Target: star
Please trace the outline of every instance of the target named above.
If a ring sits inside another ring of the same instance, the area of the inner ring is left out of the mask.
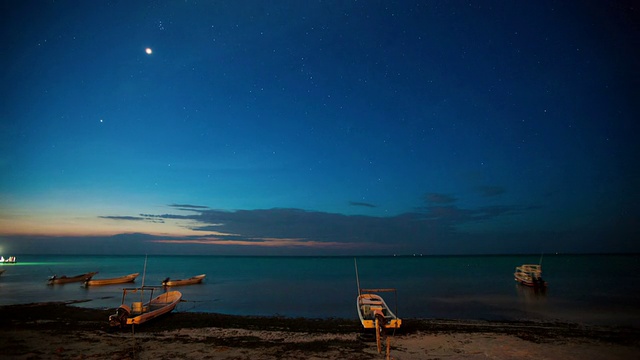
[[[145,50],[146,54],[151,55],[153,51],[152,50],[151,48],[146,48]]]

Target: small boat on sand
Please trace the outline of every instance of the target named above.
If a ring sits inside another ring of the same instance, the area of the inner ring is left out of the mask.
[[[357,305],[358,313],[361,323],[365,329],[374,329],[378,328],[393,329],[400,328],[402,322],[390,309],[382,297],[373,293],[378,292],[388,292],[395,291],[395,289],[360,289],[361,292],[357,299]]]
[[[49,285],[58,284],[63,284],[75,282],[82,282],[86,281],[90,279],[96,274],[99,272],[90,272],[88,273],[82,274],[71,277],[68,277],[64,275],[62,276],[53,275],[48,279],[48,283]]]
[[[515,281],[523,285],[535,288],[547,288],[547,282],[543,280],[542,275],[542,270],[541,265],[537,264],[524,264],[515,268],[514,277]]]
[[[194,276],[188,279],[171,280],[171,279],[167,277],[162,283],[162,286],[178,286],[187,285],[198,284],[202,282],[206,275],[205,274],[201,274],[201,275]]]
[[[109,325],[112,327],[124,327],[128,325],[138,325],[168,313],[175,309],[175,308],[182,298],[182,294],[178,291],[169,291],[153,297],[154,292],[159,287],[145,286],[137,288],[127,288],[123,289],[123,293],[122,304],[116,310],[115,314],[109,316]],[[138,301],[132,302],[131,306],[125,304],[127,293],[139,293],[139,299],[142,300],[145,292],[149,293],[149,301],[145,303]]]
[[[97,286],[117,284],[127,283],[134,282],[139,275],[139,273],[134,273],[127,275],[123,276],[114,278],[100,279],[95,279],[91,278],[85,281],[84,284],[86,286]]]
[[[387,358],[389,358],[390,344],[390,340],[385,331],[393,328],[394,334],[396,329],[400,328],[402,322],[389,307],[382,297],[375,293],[390,292],[396,293],[396,305],[397,303],[397,290],[392,288],[374,289],[364,289],[360,288],[357,264],[354,259],[356,271],[356,277],[358,290],[357,303],[357,310],[360,321],[365,330],[370,329],[375,330],[378,353],[382,352],[382,340],[386,337],[387,347]]]

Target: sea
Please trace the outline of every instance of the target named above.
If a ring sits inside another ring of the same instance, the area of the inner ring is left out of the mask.
[[[554,321],[593,325],[640,327],[640,255],[544,255],[454,256],[319,257],[202,256],[155,256],[19,255],[16,264],[1,264],[0,269],[6,270],[0,277],[0,305],[61,301],[77,301],[74,306],[102,309],[114,309],[122,303],[122,287],[159,286],[164,278],[184,279],[195,275],[207,274],[202,284],[172,288],[182,292],[183,300],[174,311],[264,316],[357,319],[356,300],[359,288],[392,288],[396,291],[381,294],[400,318],[495,320],[502,321]],[[71,276],[98,270],[93,279],[117,277],[136,272],[141,273],[134,283],[91,287],[87,288],[78,283],[47,285],[50,275]],[[525,263],[542,264],[544,279],[550,284],[544,293],[518,284],[512,278],[515,267]]]

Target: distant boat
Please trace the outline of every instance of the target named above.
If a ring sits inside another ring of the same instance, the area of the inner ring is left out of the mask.
[[[50,285],[57,284],[63,284],[75,282],[84,282],[90,279],[96,274],[99,272],[90,272],[88,273],[82,274],[71,277],[68,277],[64,275],[59,277],[56,275],[51,276],[48,280],[48,284]]]
[[[397,300],[397,294],[396,289],[391,288],[383,289],[364,289],[360,288],[357,264],[354,259],[356,271],[356,277],[358,290],[357,303],[357,310],[359,318],[364,329],[374,329],[376,334],[376,338],[378,353],[381,353],[382,342],[381,338],[386,335],[386,329],[396,329],[400,328],[402,321],[391,310],[383,298],[375,293],[388,292],[395,292]],[[389,350],[389,340],[387,337],[387,353]]]
[[[150,320],[170,312],[175,308],[182,298],[182,294],[178,291],[169,291],[152,298],[156,287],[143,286],[138,288],[127,288],[123,289],[123,295],[122,304],[116,310],[115,314],[109,316],[109,325],[113,327],[123,327],[127,325],[136,325],[144,323]],[[127,293],[135,293],[140,292],[140,300],[146,291],[150,293],[149,297],[150,299],[147,303],[137,302],[133,302],[131,307],[125,303]]]
[[[84,282],[84,286],[97,286],[126,283],[133,282],[139,276],[139,272],[123,276],[114,278],[100,279],[94,279],[90,278]]]
[[[188,279],[171,280],[170,278],[166,278],[162,283],[162,286],[178,286],[187,285],[198,284],[202,282],[206,275],[205,274],[201,274],[201,275],[194,276]]]
[[[12,256],[6,259],[4,257],[0,256],[0,263],[16,263],[16,257],[14,256]]]
[[[542,270],[541,265],[537,264],[524,264],[515,268],[514,277],[515,281],[523,285],[536,288],[547,288],[547,282],[543,280],[542,275]]]

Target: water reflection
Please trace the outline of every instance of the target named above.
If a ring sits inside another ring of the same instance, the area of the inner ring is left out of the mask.
[[[547,287],[531,287],[525,286],[518,284],[515,285],[516,294],[520,300],[521,300],[525,303],[536,303],[543,302],[547,300]]]

